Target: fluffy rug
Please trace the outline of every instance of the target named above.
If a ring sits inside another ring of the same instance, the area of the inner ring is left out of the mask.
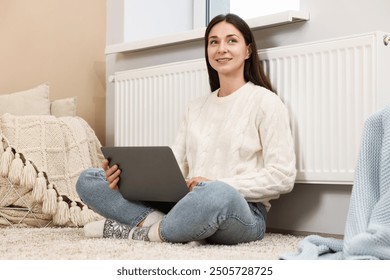
[[[201,244],[194,242],[183,244],[152,243],[140,241],[102,239],[91,239],[84,237],[83,228],[0,228],[0,259],[7,260],[121,260],[161,260],[176,259],[187,260],[192,259],[229,260],[254,260],[258,259],[269,260],[277,260],[281,254],[297,250],[297,243],[304,237],[274,233],[267,233],[263,240],[234,246]]]

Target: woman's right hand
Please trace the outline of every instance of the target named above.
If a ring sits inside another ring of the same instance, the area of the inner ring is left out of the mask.
[[[121,171],[118,166],[118,165],[109,166],[109,161],[106,159],[104,159],[102,163],[102,167],[105,172],[106,178],[109,184],[109,188],[112,189],[116,190],[118,189],[118,185],[117,185],[120,178],[119,176],[120,176]]]

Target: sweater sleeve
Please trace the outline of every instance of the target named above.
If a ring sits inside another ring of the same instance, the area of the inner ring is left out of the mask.
[[[230,178],[221,178],[217,180],[226,182],[235,188],[250,202],[262,202],[269,207],[269,200],[278,198],[281,194],[290,192],[293,187],[296,175],[294,144],[290,127],[289,117],[287,109],[280,99],[276,96],[268,96],[265,101],[262,107],[262,112],[259,116],[257,131],[259,135],[262,147],[261,154],[263,155],[258,157],[262,163],[258,163],[256,168]]]
[[[187,131],[189,108],[187,107],[186,111],[183,117],[178,130],[174,143],[171,147],[172,150],[180,168],[185,179],[188,175],[189,170],[188,163],[186,154],[186,150],[187,140],[186,142],[187,135]]]

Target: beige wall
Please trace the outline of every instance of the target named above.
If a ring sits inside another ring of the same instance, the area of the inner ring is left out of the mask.
[[[0,94],[3,94],[30,88],[46,82],[50,85],[50,99],[55,99],[76,96],[78,101],[77,114],[85,119],[92,126],[103,145],[105,137],[105,53],[104,55],[106,28],[106,0],[0,0]]]

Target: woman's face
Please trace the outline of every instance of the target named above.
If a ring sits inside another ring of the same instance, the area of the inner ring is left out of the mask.
[[[250,48],[246,45],[244,37],[238,29],[233,25],[224,21],[222,21],[214,26],[210,31],[208,39],[207,52],[210,65],[217,71],[219,75],[243,75],[244,71],[245,60],[250,56]]]

